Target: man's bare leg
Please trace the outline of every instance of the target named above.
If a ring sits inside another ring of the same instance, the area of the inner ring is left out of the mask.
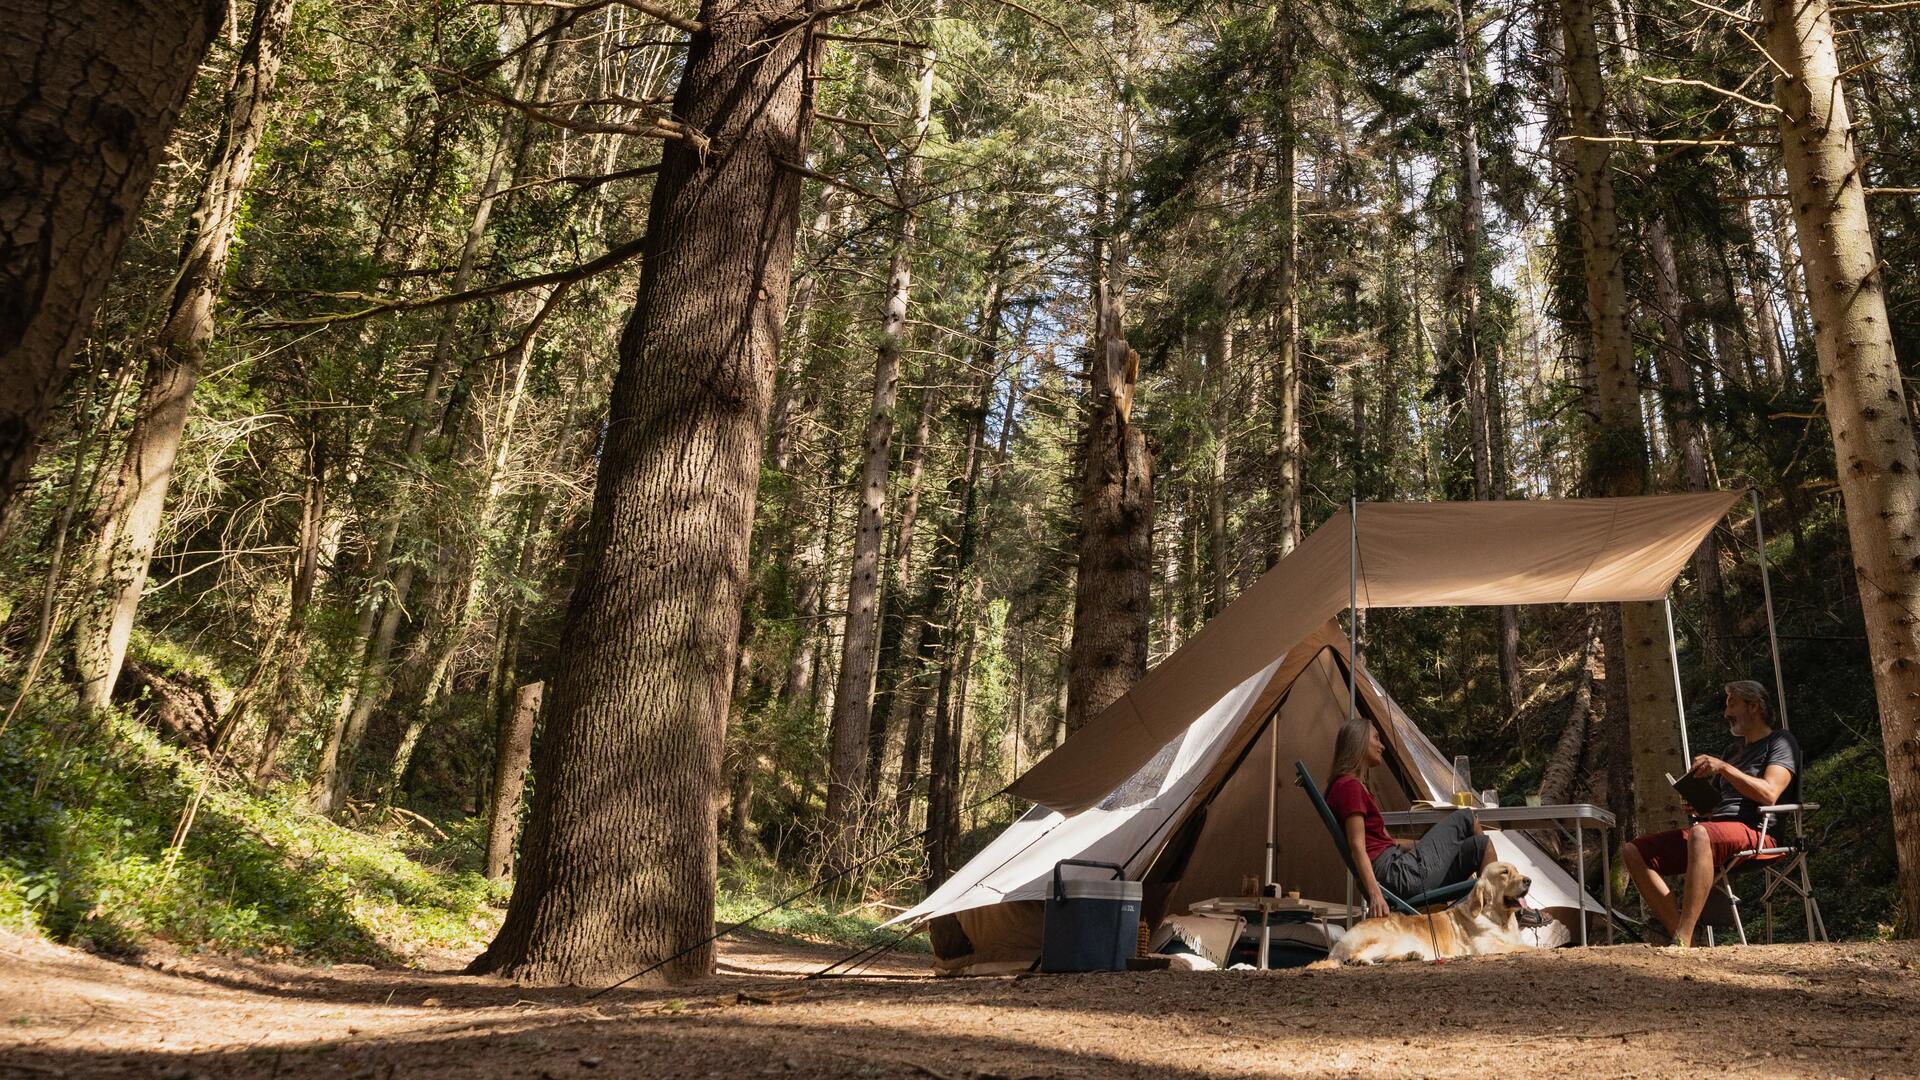
[[[1711,841],[1704,825],[1696,824],[1687,830],[1688,848],[1688,862],[1682,907],[1674,933],[1677,944],[1690,946],[1697,922],[1703,912],[1714,876]]]
[[[1669,888],[1663,878],[1646,865],[1637,846],[1630,842],[1622,846],[1622,859],[1637,889],[1649,908],[1669,933],[1674,933],[1680,919]]]

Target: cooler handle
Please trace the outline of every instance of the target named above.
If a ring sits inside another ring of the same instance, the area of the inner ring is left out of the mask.
[[[1053,887],[1052,894],[1055,901],[1064,903],[1066,899],[1061,871],[1061,867],[1072,866],[1111,870],[1114,880],[1124,879],[1124,869],[1118,864],[1070,859],[1057,861],[1053,870]]]

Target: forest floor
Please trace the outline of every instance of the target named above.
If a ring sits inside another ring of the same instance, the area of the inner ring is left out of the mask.
[[[379,970],[361,964],[320,967],[198,956],[154,956],[126,964],[26,937],[0,934],[0,1076],[345,1077],[381,1080],[395,1076],[659,1077],[844,1076],[961,1078],[1083,1077],[1648,1075],[1803,1076],[1920,1076],[1920,944],[1779,945],[1673,952],[1638,945],[1341,971],[1167,973],[933,980],[917,958],[888,958],[867,978],[801,982],[795,977],[839,958],[847,950],[761,938],[724,946],[720,973],[697,986],[619,991],[590,1002],[583,990],[526,990],[495,979],[457,976],[457,956],[430,957],[450,971]]]

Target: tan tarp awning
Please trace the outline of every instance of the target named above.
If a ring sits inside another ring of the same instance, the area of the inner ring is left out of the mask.
[[[1358,514],[1358,595],[1360,607],[1483,606],[1660,600],[1698,545],[1739,496],[1735,492],[1587,500],[1361,504]],[[1212,704],[1347,608],[1351,543],[1349,516],[1344,510],[1333,517],[1129,691],[1013,784],[1010,792],[1067,814],[1076,813],[1103,798]]]

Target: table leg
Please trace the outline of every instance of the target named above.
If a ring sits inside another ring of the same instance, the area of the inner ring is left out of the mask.
[[[1609,830],[1602,826],[1598,831],[1602,845],[1603,861],[1603,900],[1605,908],[1604,917],[1606,925],[1607,945],[1614,945],[1614,927],[1612,913],[1610,841]]]
[[[1578,869],[1578,882],[1580,891],[1579,902],[1582,911],[1579,919],[1580,943],[1582,947],[1588,946],[1587,920],[1584,913],[1584,901],[1587,895],[1585,882],[1584,839],[1584,829],[1577,820],[1575,824],[1576,842],[1576,862]]]
[[[1264,900],[1261,905],[1259,914],[1262,921],[1260,952],[1258,966],[1259,970],[1268,970],[1271,936],[1271,919]]]

